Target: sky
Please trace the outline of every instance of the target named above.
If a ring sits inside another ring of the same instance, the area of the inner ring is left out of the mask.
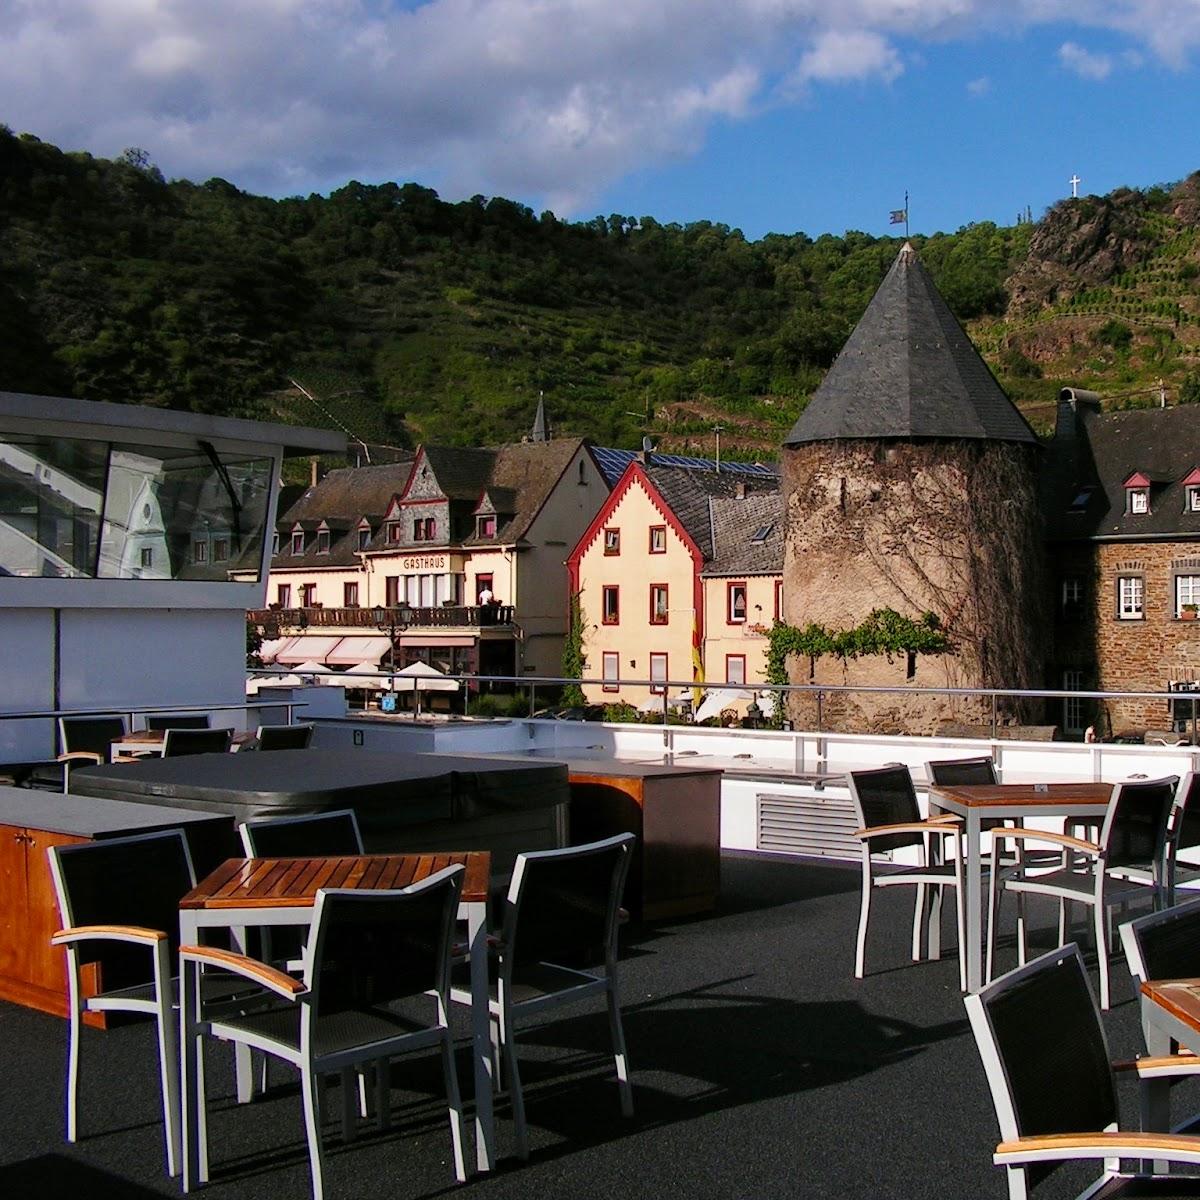
[[[68,149],[110,158],[135,145],[169,178],[224,178],[250,192],[280,196],[326,192],[354,179],[367,183],[416,181],[450,200],[496,194],[572,220],[614,213],[677,222],[719,221],[757,239],[767,233],[895,233],[888,215],[908,202],[913,233],[952,231],[977,220],[1011,224],[1028,206],[1035,218],[1079,183],[1080,195],[1179,180],[1200,167],[1200,142],[1194,131],[1200,80],[1200,0],[473,0],[0,0],[0,123]]]

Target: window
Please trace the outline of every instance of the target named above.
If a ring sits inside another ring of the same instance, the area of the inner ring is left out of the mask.
[[[746,684],[746,660],[745,655],[738,654],[736,655],[726,655],[726,683],[731,684]]]
[[[1194,616],[1200,603],[1200,575],[1177,575],[1175,579],[1176,603],[1175,617],[1180,618],[1184,617],[1186,611]]]
[[[774,523],[768,523],[759,526],[752,535],[751,542],[755,544],[765,543],[774,529]]]
[[[1061,610],[1063,617],[1076,618],[1082,617],[1083,605],[1083,581],[1077,577],[1068,577],[1063,579],[1061,589]]]
[[[778,621],[783,621],[783,579],[777,579],[774,584],[774,619]]]
[[[482,515],[477,517],[476,526],[476,533],[477,537],[492,538],[496,537],[497,519],[495,515]]]
[[[385,605],[390,608],[399,607],[400,603],[400,576],[385,576]]]
[[[1128,511],[1132,514],[1147,514],[1149,510],[1149,490],[1145,488],[1130,488],[1128,492]]]
[[[194,540],[192,547],[192,561],[198,564],[208,562],[208,545],[207,541],[201,540]]]
[[[586,463],[581,459],[578,465],[578,478],[577,483],[581,486],[587,486],[588,480],[587,481]]]
[[[616,528],[606,528],[603,533],[604,541],[604,554],[611,556],[620,554],[620,530]]]
[[[663,695],[666,691],[666,682],[669,677],[668,672],[668,653],[651,652],[650,657],[650,673],[649,677],[652,682],[650,689],[651,694]]]
[[[1144,578],[1138,575],[1124,575],[1117,578],[1117,617],[1122,620],[1140,620],[1144,618]]]
[[[602,672],[603,684],[602,691],[607,692],[619,692],[619,656],[617,652],[604,651],[602,655]]]
[[[727,584],[727,623],[732,624],[744,623],[746,619],[747,601],[747,585],[743,582]]]
[[[358,582],[345,582],[343,586],[343,607],[359,607],[359,586]]]
[[[291,539],[291,553],[294,555],[300,555],[304,553],[305,547],[305,539],[303,531],[298,530],[292,532]]]
[[[478,603],[486,603],[494,598],[493,589],[493,573],[480,573],[475,576],[475,594]]]
[[[1189,486],[1186,490],[1186,502],[1185,507],[1187,512],[1200,512],[1200,486]]]
[[[358,529],[357,534],[357,550],[364,551],[368,548],[372,534],[369,526],[363,526]]]
[[[140,551],[140,567],[145,570],[153,568],[153,547],[143,547]]]
[[[316,540],[316,552],[319,554],[328,554],[330,549],[330,534],[329,530],[318,530]]]
[[[228,538],[215,538],[212,543],[212,560],[218,562],[229,560],[229,542]]]
[[[316,585],[312,583],[301,584],[300,591],[302,608],[314,607],[316,603]]]
[[[1065,697],[1063,703],[1063,727],[1066,732],[1073,733],[1083,732],[1084,727],[1084,708],[1085,702],[1084,698]],[[1077,691],[1083,689],[1083,672],[1078,669],[1068,669],[1063,672],[1062,691]]]
[[[666,553],[666,525],[649,526],[649,553],[654,554]]]
[[[399,543],[401,540],[401,523],[398,521],[388,521],[386,531],[387,542],[391,544]]]
[[[412,537],[414,541],[422,541],[426,540],[425,533],[425,520],[422,518],[414,520]]]
[[[619,586],[604,586],[602,593],[602,619],[604,624],[609,625],[619,624]]]
[[[291,604],[291,586],[288,584],[279,584],[277,587],[277,603],[280,608],[285,609],[290,608]]]
[[[272,554],[274,555],[279,553],[280,547],[280,535],[277,531],[272,534]]]
[[[649,592],[650,600],[650,609],[649,618],[650,624],[659,625],[666,625],[669,619],[668,596],[668,584],[651,584]]]

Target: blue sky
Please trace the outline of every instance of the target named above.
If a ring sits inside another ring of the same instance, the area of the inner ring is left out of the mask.
[[[168,177],[223,177],[248,190],[276,195],[326,191],[347,181],[416,180],[450,199],[498,194],[575,219],[614,212],[671,221],[718,220],[747,233],[895,232],[887,218],[909,190],[913,232],[930,233],[985,219],[1008,225],[1027,204],[1036,216],[1066,194],[1075,171],[1085,193],[1177,180],[1200,168],[1200,147],[1192,130],[1200,49],[1199,0],[625,0],[337,0],[0,0],[0,121],[65,147],[111,157],[130,145],[143,146]]]

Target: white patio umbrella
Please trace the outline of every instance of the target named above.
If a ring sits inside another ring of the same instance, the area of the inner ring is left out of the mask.
[[[393,682],[396,691],[411,691],[415,693],[414,721],[421,714],[421,692],[433,691],[456,692],[461,688],[459,682],[448,678],[435,667],[418,660],[395,674]]]
[[[338,678],[345,681],[345,686],[374,690],[387,690],[387,680],[379,675],[380,668],[373,662],[367,661],[356,664],[340,674]]]
[[[311,675],[325,675],[331,673],[330,668],[313,660],[291,667],[291,673],[298,676]]]
[[[750,688],[719,688],[707,690],[704,698],[694,714],[694,721],[698,723],[710,718],[719,716],[722,711],[741,702],[747,703],[754,697],[754,690]]]

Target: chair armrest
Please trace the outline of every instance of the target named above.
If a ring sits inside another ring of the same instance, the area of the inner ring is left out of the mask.
[[[1103,851],[1097,844],[1063,834],[1020,827],[998,827],[992,831],[994,837],[1005,840],[1010,839],[1018,840],[1027,839],[1047,842],[1099,857]]]
[[[992,1159],[998,1166],[1028,1162],[1102,1158],[1162,1159],[1193,1164],[1200,1163],[1200,1136],[1163,1133],[1142,1133],[1118,1131],[1105,1131],[1028,1137],[998,1144]]]
[[[1135,1072],[1139,1080],[1169,1077],[1183,1077],[1200,1074],[1200,1057],[1185,1051],[1178,1054],[1162,1056],[1147,1056],[1132,1060],[1113,1062],[1112,1069],[1120,1076],[1126,1076]]]
[[[931,823],[948,824],[962,824],[962,818],[956,814],[948,812],[944,812],[927,817],[927,821]]]
[[[904,823],[873,827],[855,830],[852,836],[863,840],[900,833],[936,833],[946,835],[958,834],[961,824],[956,817],[954,823],[938,820]]]
[[[58,755],[55,761],[62,762],[85,761],[95,764],[102,764],[106,761],[103,756],[97,752],[85,751],[75,751],[71,752],[66,752]]]
[[[307,986],[284,972],[252,958],[214,947],[186,945],[180,947],[180,961],[190,961],[214,967],[243,977],[289,1000],[294,1000],[308,992]]]
[[[128,942],[152,947],[168,939],[166,932],[143,927],[118,925],[95,925],[63,929],[55,932],[50,939],[51,945],[67,945],[77,942],[93,940],[111,940]]]

